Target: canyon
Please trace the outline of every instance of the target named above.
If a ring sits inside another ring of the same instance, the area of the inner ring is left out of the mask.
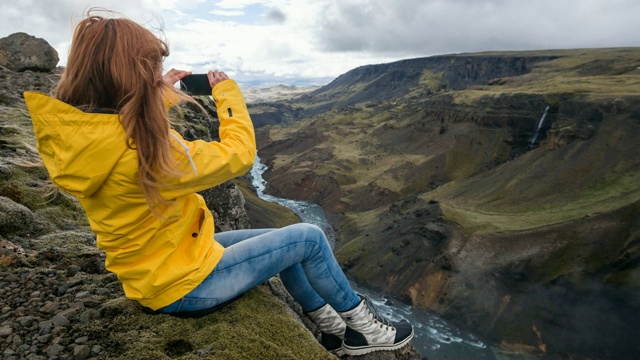
[[[260,158],[269,166],[267,192],[279,196],[316,202],[324,208],[333,224],[338,238],[336,255],[345,270],[355,281],[434,312],[507,351],[526,352],[536,356],[586,358],[632,358],[640,353],[636,339],[640,329],[633,319],[640,306],[640,156],[637,148],[640,128],[640,49],[634,48],[480,53],[436,56],[361,67],[349,71],[323,87],[290,100],[250,105],[256,127]]]

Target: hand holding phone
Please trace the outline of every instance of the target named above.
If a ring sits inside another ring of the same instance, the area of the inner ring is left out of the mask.
[[[202,95],[211,95],[212,89],[210,84],[209,79],[207,74],[192,74],[186,76],[181,80],[180,87],[181,90],[186,92],[191,95],[197,96]]]
[[[229,79],[227,75],[224,72],[216,70],[212,70],[214,71],[209,71],[207,74],[209,81],[210,84],[212,88],[218,83],[225,80]]]
[[[189,71],[172,68],[172,69],[167,72],[167,73],[163,75],[163,81],[167,84],[171,86],[172,86],[186,76],[191,74],[191,72]]]
[[[220,82],[228,79],[228,77],[223,71],[213,70],[215,71],[210,71],[206,74],[193,74],[183,77],[180,86],[182,90],[194,96],[203,95],[210,95],[213,87]]]

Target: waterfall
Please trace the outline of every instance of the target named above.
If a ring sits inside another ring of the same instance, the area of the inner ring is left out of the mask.
[[[534,146],[538,138],[541,129],[543,125],[549,109],[549,106],[547,106],[542,116],[539,121],[538,125],[533,137],[532,137],[529,142],[530,148]]]

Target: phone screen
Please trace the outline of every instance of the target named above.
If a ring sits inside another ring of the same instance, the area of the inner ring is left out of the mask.
[[[208,79],[207,74],[192,74],[188,75],[181,80],[180,87],[181,89],[191,95],[211,95],[212,89],[209,83]]]

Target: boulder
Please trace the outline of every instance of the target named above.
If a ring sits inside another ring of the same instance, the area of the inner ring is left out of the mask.
[[[28,70],[44,72],[50,72],[55,68],[59,60],[58,53],[48,42],[41,38],[37,38],[25,33],[19,32],[10,35],[7,37],[0,39],[0,65],[8,68],[14,71],[24,71]]]
[[[32,229],[32,225],[34,221],[34,215],[29,208],[21,204],[15,202],[9,198],[0,195],[0,233],[4,235],[9,234],[20,234],[27,233]]]
[[[217,186],[200,192],[204,199],[208,207],[213,213],[215,220],[215,231],[218,232],[250,228],[249,223],[249,219],[245,207],[245,199],[237,185],[230,181]]]

